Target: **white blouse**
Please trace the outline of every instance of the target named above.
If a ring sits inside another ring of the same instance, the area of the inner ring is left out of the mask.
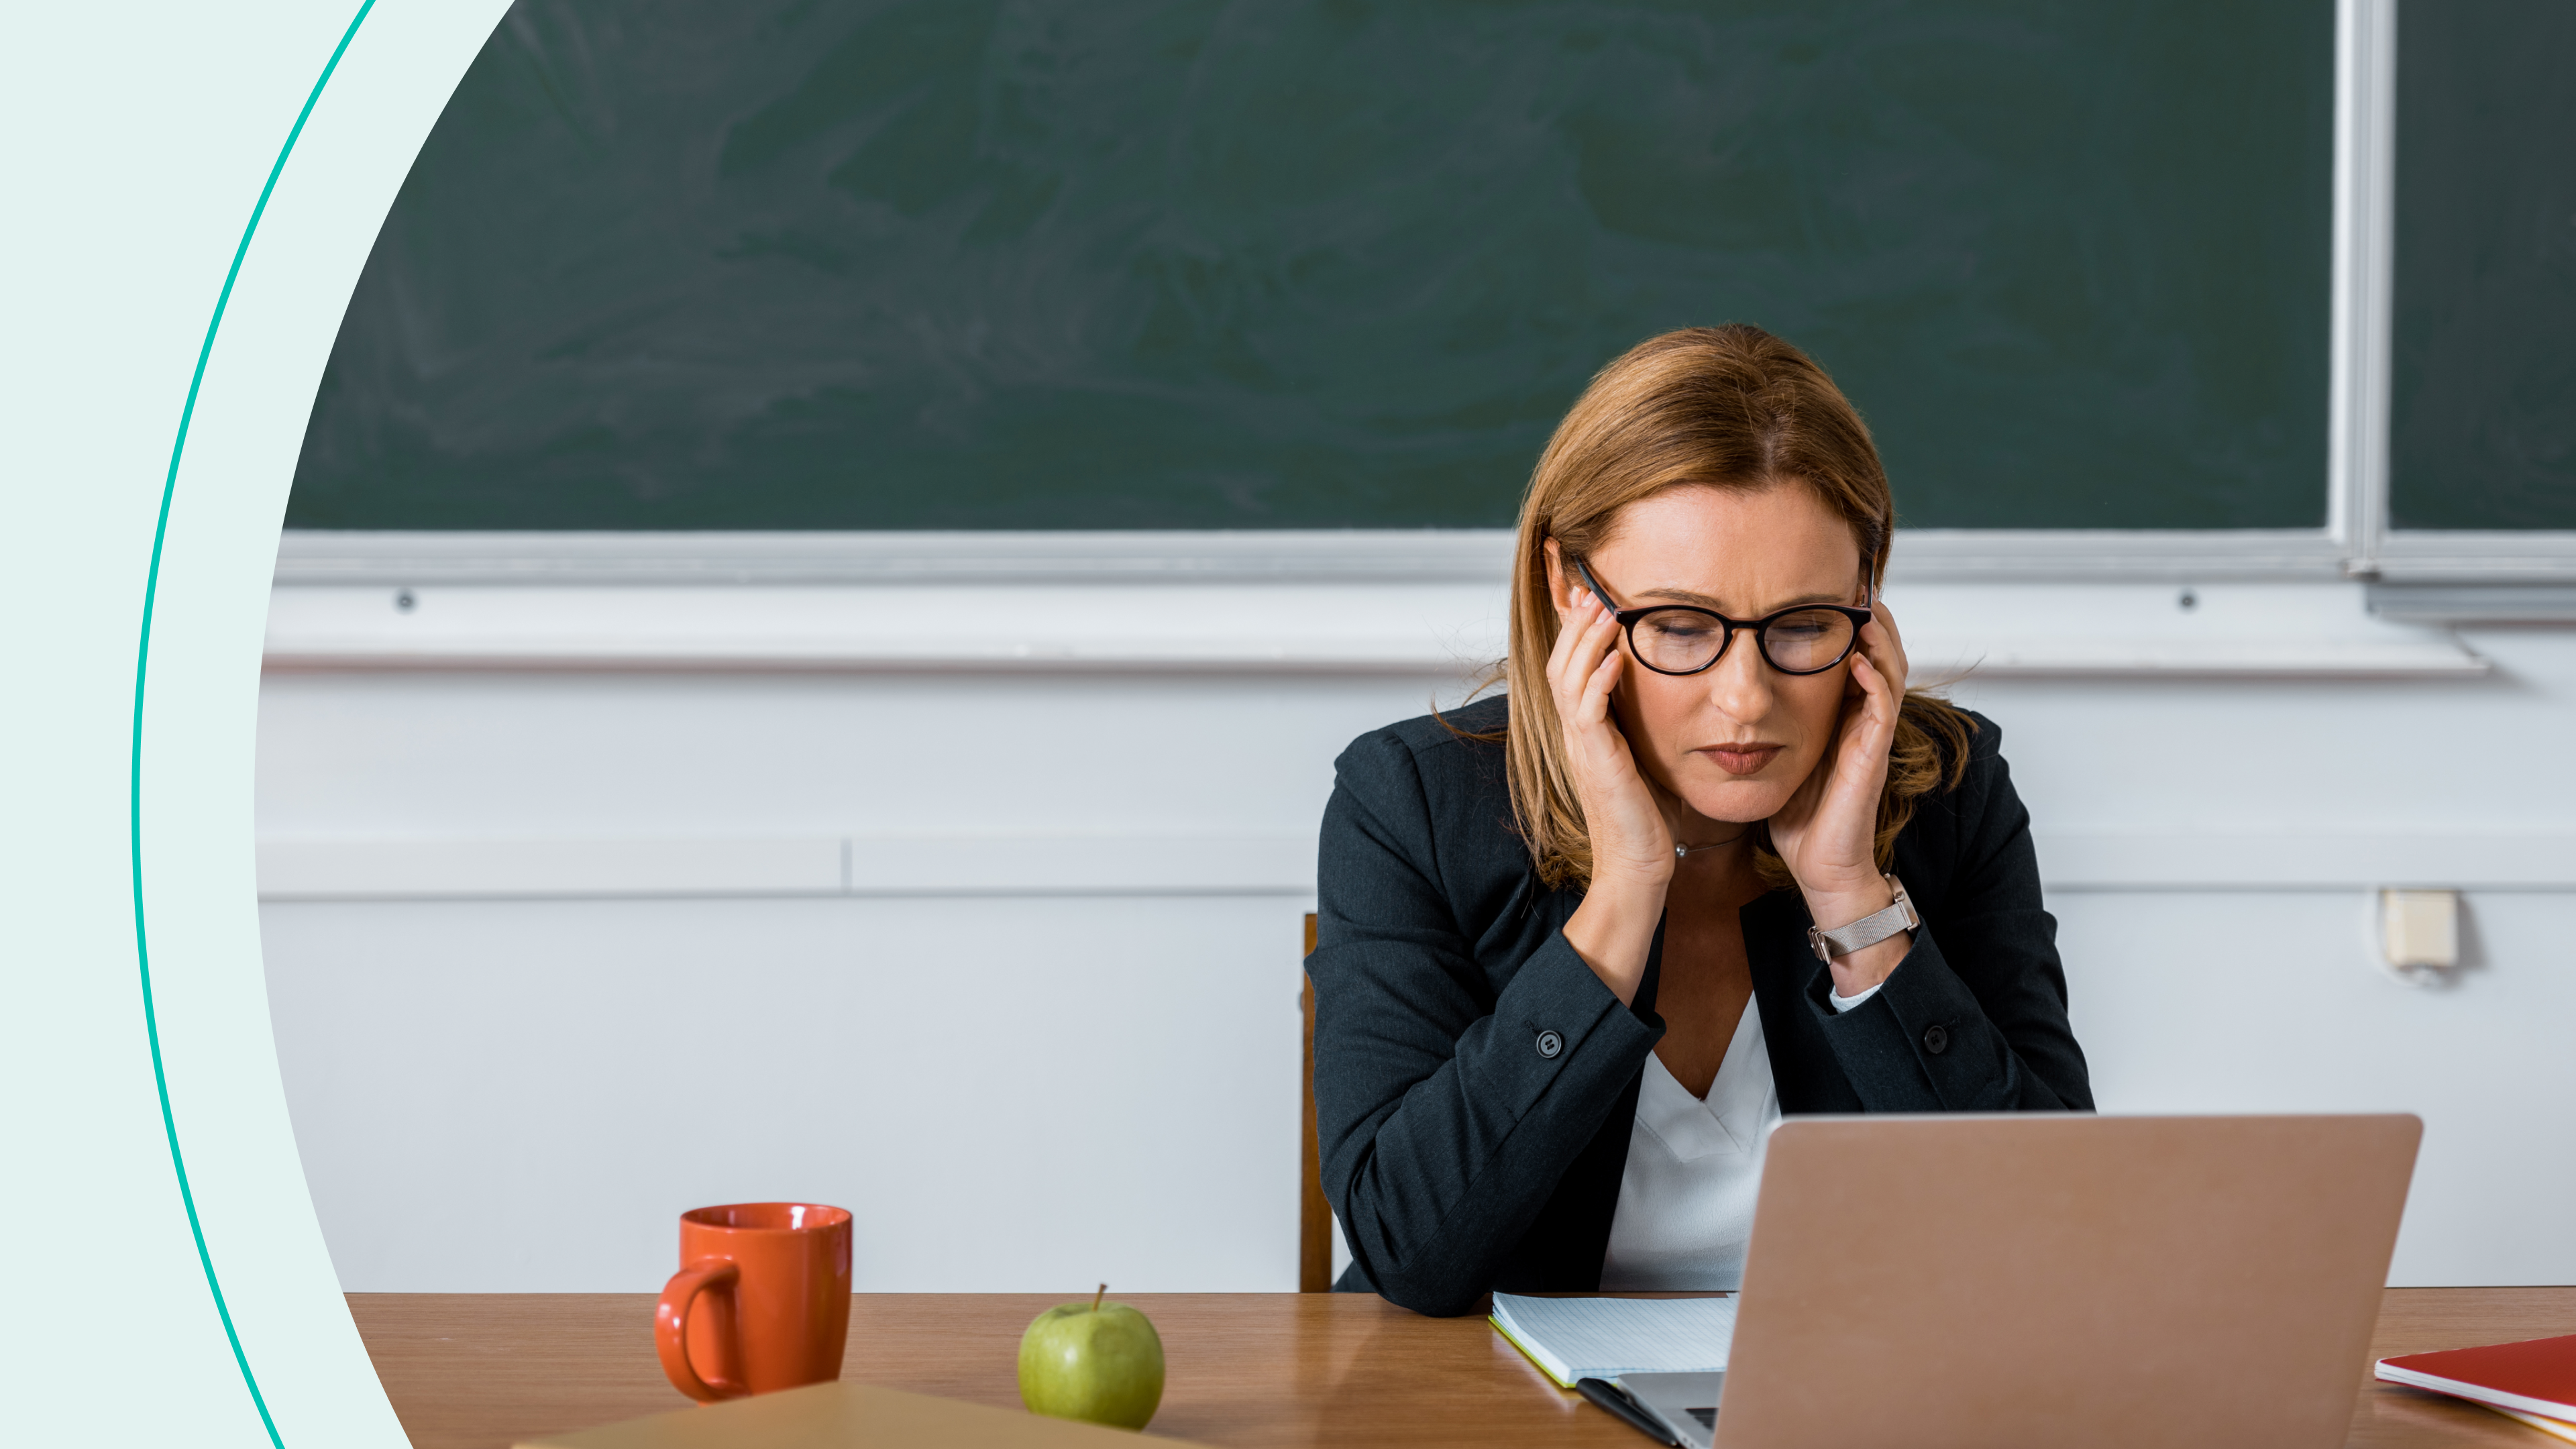
[[[1705,1100],[1691,1095],[1652,1053],[1645,1066],[1627,1159],[1602,1270],[1602,1291],[1732,1291],[1740,1289],[1767,1136],[1781,1116],[1757,1004],[1749,999]],[[1837,1013],[1857,1007],[1877,992],[1876,986],[1849,998],[1828,993]]]

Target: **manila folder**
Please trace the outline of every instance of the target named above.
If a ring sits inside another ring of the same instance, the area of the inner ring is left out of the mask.
[[[689,1408],[596,1428],[519,1440],[514,1449],[784,1449],[913,1449],[917,1446],[953,1446],[957,1449],[1136,1449],[1138,1436],[1127,1431],[860,1384],[833,1382]]]

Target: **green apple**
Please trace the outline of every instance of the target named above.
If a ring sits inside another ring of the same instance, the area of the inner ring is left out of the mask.
[[[1091,1301],[1062,1304],[1041,1313],[1024,1332],[1018,1355],[1018,1384],[1024,1403],[1034,1413],[1132,1429],[1142,1429],[1158,1410],[1166,1369],[1160,1340],[1148,1317],[1127,1304],[1102,1301],[1106,1284]]]

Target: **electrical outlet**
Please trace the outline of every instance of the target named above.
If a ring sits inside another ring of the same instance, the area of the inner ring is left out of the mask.
[[[2448,971],[2459,965],[2458,892],[2451,890],[2391,889],[2381,891],[2381,942],[2386,966],[2401,974]]]

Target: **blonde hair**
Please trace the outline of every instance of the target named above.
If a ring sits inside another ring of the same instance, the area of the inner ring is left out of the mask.
[[[1549,579],[1546,544],[1553,539],[1567,559],[1581,559],[1608,541],[1627,506],[1674,487],[1697,486],[1750,491],[1790,482],[1806,487],[1853,528],[1873,587],[1883,578],[1895,521],[1891,491],[1867,427],[1825,372],[1798,349],[1754,326],[1733,324],[1675,331],[1645,341],[1601,369],[1558,427],[1535,469],[1520,514],[1511,592],[1508,655],[1500,669],[1512,696],[1504,738],[1513,811],[1542,881],[1552,887],[1589,883],[1594,865],[1588,828],[1566,764],[1562,732],[1545,667],[1560,628]],[[1877,821],[1874,855],[1887,870],[1895,841],[1922,796],[1963,779],[1974,720],[1946,702],[1910,689],[1902,703]],[[1756,833],[1756,868],[1775,889],[1793,884],[1764,829]]]

